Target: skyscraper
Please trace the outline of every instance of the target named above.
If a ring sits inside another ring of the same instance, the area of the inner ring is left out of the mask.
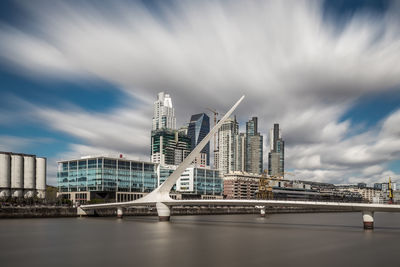
[[[246,170],[246,133],[240,133],[238,136],[237,141],[238,139],[237,146],[237,150],[236,148],[237,154],[237,170],[240,171],[245,172]]]
[[[245,162],[244,170],[249,173],[261,174],[263,170],[263,137],[258,131],[258,117],[254,117],[247,122],[246,123],[246,135],[245,139],[246,143]]]
[[[160,92],[157,99],[154,103],[154,113],[152,122],[151,143],[151,162],[170,165],[177,165],[181,163],[186,156],[190,153],[191,147],[190,139],[187,136],[182,130],[176,130],[176,123],[175,112],[170,95],[163,92]]]
[[[270,132],[270,151],[268,155],[268,175],[283,177],[284,175],[284,142],[281,135],[281,131],[279,128],[279,124],[276,123]]]
[[[190,152],[191,150],[191,141],[184,133],[177,130],[163,129],[152,131],[151,144],[151,162],[156,163],[171,165],[179,165]]]
[[[232,172],[237,170],[238,163],[237,160],[238,133],[239,127],[238,123],[235,118],[233,119],[231,118],[225,121],[225,122],[218,131],[218,166],[216,166],[220,171],[221,174]]]
[[[191,149],[193,150],[209,132],[210,130],[210,123],[208,115],[204,113],[199,113],[201,114],[196,114],[191,116],[191,119],[188,128],[188,137],[190,138],[191,142]],[[210,143],[206,143],[208,144],[203,148],[201,152],[205,154],[206,154],[206,165],[210,166]]]
[[[152,126],[152,130],[167,129],[176,129],[176,123],[175,112],[172,104],[172,100],[169,94],[165,94],[164,92],[160,92],[158,95],[158,99],[154,102],[153,115]]]

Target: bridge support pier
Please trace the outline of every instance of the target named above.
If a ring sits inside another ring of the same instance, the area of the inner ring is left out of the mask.
[[[260,208],[260,215],[261,217],[265,217],[266,215],[266,209],[267,208],[264,207]]]
[[[118,218],[122,218],[123,216],[123,211],[122,207],[118,207],[117,210],[117,216]]]
[[[157,214],[158,212],[159,221],[169,221],[170,219],[170,208],[165,204],[161,202],[157,202],[156,204]]]
[[[374,212],[372,211],[364,211],[362,212],[363,218],[364,229],[368,230],[369,229],[373,229],[374,227]]]

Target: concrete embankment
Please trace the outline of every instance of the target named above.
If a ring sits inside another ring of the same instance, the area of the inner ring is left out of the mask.
[[[260,209],[253,207],[239,207],[235,206],[231,207],[222,206],[214,207],[204,206],[200,207],[196,206],[192,207],[182,207],[176,206],[172,208],[171,213],[172,216],[189,215],[218,215],[241,214],[260,214]],[[305,213],[328,212],[338,212],[338,210],[326,209],[300,208],[296,207],[270,207],[266,209],[266,214],[291,213]],[[157,216],[157,212],[155,208],[132,208],[130,209],[124,209],[123,213],[125,217],[126,216]],[[116,216],[116,209],[103,209],[95,211],[95,216]]]
[[[61,217],[76,217],[78,216],[76,208],[68,207],[2,207],[0,210],[0,218],[38,218]],[[172,208],[172,216],[183,215],[211,215],[242,214],[259,214],[260,210],[254,207],[227,207],[223,206],[213,207],[206,206],[198,207],[181,207],[177,206]],[[337,212],[336,210],[328,209],[321,209],[286,207],[270,207],[266,209],[266,214],[289,213],[304,213],[327,212]],[[148,207],[137,208],[124,209],[124,216],[156,216],[157,212],[155,208]],[[116,209],[103,209],[95,211],[94,216],[116,216]]]
[[[38,218],[61,217],[76,217],[77,213],[76,208],[68,207],[56,207],[52,206],[36,207],[38,206],[31,207],[0,207],[0,218]]]

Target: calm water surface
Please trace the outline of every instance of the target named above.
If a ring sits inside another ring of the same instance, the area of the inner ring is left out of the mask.
[[[123,219],[109,218],[70,218],[48,219],[0,219],[0,266],[168,266],[331,266],[400,266],[400,214],[392,213],[376,213],[375,218],[375,231],[366,231],[362,230],[361,213],[317,213],[315,214],[279,214],[261,218],[256,215],[186,216],[175,216],[170,223],[158,222],[156,217],[127,217]]]

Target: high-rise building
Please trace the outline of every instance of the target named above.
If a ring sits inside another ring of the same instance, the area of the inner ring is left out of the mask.
[[[237,166],[236,170],[243,172],[247,171],[246,170],[246,133],[241,133],[238,135],[237,150]]]
[[[239,127],[238,123],[235,118],[231,118],[226,120],[224,124],[222,125],[218,131],[218,164],[217,169],[220,171],[221,175],[225,173],[229,173],[237,170],[238,164],[237,148],[238,144],[238,136]]]
[[[209,117],[204,113],[199,113],[201,114],[196,114],[191,116],[191,119],[188,128],[187,134],[191,141],[191,149],[193,150],[203,139],[209,132],[210,130],[210,126]],[[200,152],[206,154],[206,165],[209,166],[210,164],[210,143],[207,143],[207,145]]]
[[[249,120],[246,124],[246,130],[245,143],[246,141],[245,163],[244,170],[249,173],[261,174],[263,170],[263,137],[258,131],[258,121],[257,117],[253,117],[253,118]]]
[[[152,126],[152,130],[167,129],[176,129],[176,123],[175,112],[173,107],[171,98],[169,94],[165,94],[164,92],[160,92],[158,95],[158,99],[154,102],[153,117]]]
[[[191,140],[182,132],[177,130],[164,129],[152,131],[151,142],[151,162],[156,163],[171,165],[179,165],[190,152],[191,150]]]
[[[284,175],[284,142],[281,135],[281,131],[279,128],[279,124],[276,123],[270,132],[270,151],[268,155],[268,174],[272,176],[276,176],[283,177]]]

